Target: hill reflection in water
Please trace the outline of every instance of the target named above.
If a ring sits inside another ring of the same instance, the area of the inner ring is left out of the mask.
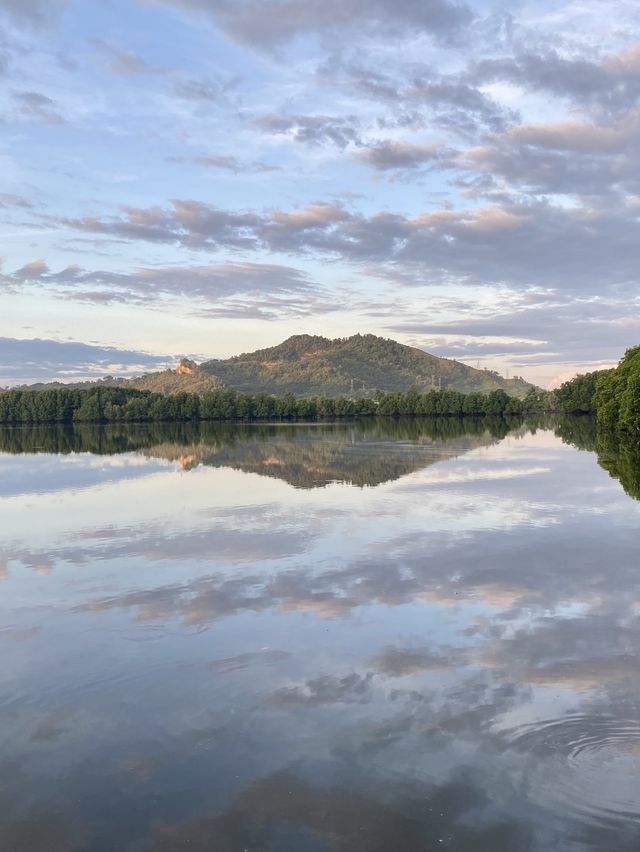
[[[92,453],[97,455],[139,452],[147,457],[179,463],[185,471],[199,466],[226,467],[280,479],[298,488],[317,488],[337,481],[359,486],[376,486],[482,446],[489,446],[503,439],[510,431],[521,426],[521,420],[485,417],[481,418],[379,419],[309,424],[239,424],[217,423],[89,426],[22,427],[0,430],[0,453]]]
[[[557,417],[548,415],[528,418],[377,418],[344,422],[255,424],[209,422],[194,424],[187,423],[27,426],[0,428],[0,453],[19,454],[56,454],[89,453],[97,455],[113,455],[138,452],[148,458],[178,463],[184,471],[203,466],[218,468],[225,467],[280,479],[297,488],[319,488],[336,481],[362,487],[373,487],[481,447],[489,447],[511,434],[515,436],[539,429],[552,429],[563,442],[581,450],[595,453],[600,466],[619,482],[628,496],[640,500],[640,441],[622,436],[597,434],[595,418],[588,416]]]

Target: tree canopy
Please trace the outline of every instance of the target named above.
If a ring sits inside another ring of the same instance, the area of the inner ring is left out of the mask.
[[[564,414],[577,413],[592,413],[596,411],[595,397],[597,382],[606,375],[610,374],[612,370],[602,370],[579,375],[573,379],[564,383],[554,391],[558,410]]]
[[[486,395],[478,393],[465,394],[451,390],[432,391],[421,393],[414,389],[401,393],[378,393],[376,398],[318,397],[297,397],[291,393],[278,397],[264,393],[242,394],[228,387],[203,394],[160,394],[127,388],[98,386],[90,389],[17,390],[0,392],[0,423],[11,424],[23,423],[116,422],[170,422],[222,420],[232,421],[277,420],[311,420],[373,416],[415,416],[518,415],[523,412],[523,402],[499,389]]]
[[[608,372],[598,379],[595,395],[595,403],[599,428],[612,431],[617,430],[633,434],[640,433],[640,345],[628,350],[616,369]]]

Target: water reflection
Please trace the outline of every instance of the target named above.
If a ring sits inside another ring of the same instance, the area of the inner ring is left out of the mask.
[[[502,439],[519,423],[501,418],[434,418],[430,419],[384,419],[318,424],[286,424],[188,423],[124,426],[60,425],[53,427],[40,426],[0,429],[0,453],[90,453],[98,455],[141,452],[151,458],[177,462],[186,471],[200,466],[227,467],[279,478],[297,487],[312,488],[339,481],[362,486],[375,486],[441,460]]]
[[[0,433],[0,564],[3,568],[0,613],[0,850],[57,850],[269,850],[287,852],[453,849],[462,852],[539,852],[546,850],[630,852],[640,845],[640,730],[638,526],[640,509],[597,462],[599,458],[565,443],[603,452],[587,419],[527,425],[449,420],[301,426],[27,430]]]
[[[635,499],[640,499],[640,439],[636,436],[598,432],[594,417],[567,417],[560,419],[556,433],[566,442],[582,450],[596,452],[599,464],[614,478],[619,480],[626,494]]]

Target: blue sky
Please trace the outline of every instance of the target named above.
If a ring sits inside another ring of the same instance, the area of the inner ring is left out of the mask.
[[[626,347],[640,343],[640,109],[640,8],[629,2],[576,2],[460,2],[436,0],[0,0],[0,229],[0,385],[58,377],[67,379],[157,369],[181,356],[222,357],[277,343],[291,334],[306,332],[332,337],[371,331],[440,354],[548,384],[579,371],[617,362]]]

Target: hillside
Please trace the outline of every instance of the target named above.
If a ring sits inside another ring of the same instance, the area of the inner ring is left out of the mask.
[[[110,376],[96,380],[91,380],[63,383],[58,381],[19,386],[15,389],[44,390],[66,389],[71,390],[87,390],[101,387],[114,388],[130,388],[157,393],[168,394],[191,393],[200,394],[219,389],[223,383],[217,377],[208,372],[201,371],[196,363],[187,359],[182,359],[176,368],[144,374],[130,379]]]
[[[125,381],[124,385],[139,390],[145,390],[157,393],[169,394],[188,393],[202,394],[219,388],[223,384],[218,377],[202,370],[192,361],[183,358],[175,370],[170,369],[159,372],[149,373],[139,377]]]
[[[524,397],[532,385],[518,378],[508,380],[491,371],[475,369],[455,360],[440,358],[413,347],[372,335],[359,335],[333,340],[318,336],[296,335],[277,346],[223,360],[209,360],[200,366],[200,371],[216,376],[222,383],[248,393],[265,392],[278,395],[291,392],[297,395],[358,396],[372,396],[376,390],[401,391],[414,387],[423,392],[437,386],[465,392],[488,392],[501,388],[512,396]]]

